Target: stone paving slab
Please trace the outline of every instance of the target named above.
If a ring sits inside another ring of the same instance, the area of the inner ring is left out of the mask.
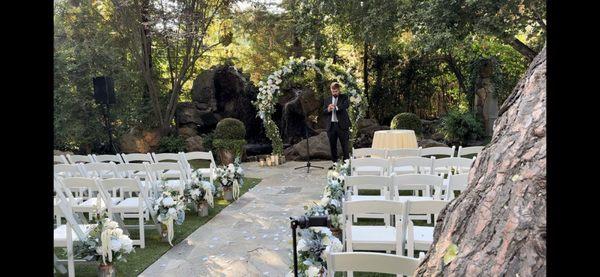
[[[262,178],[262,181],[236,201],[225,208],[211,220],[196,230],[186,239],[176,245],[138,276],[284,276],[288,273],[291,260],[291,231],[289,225],[289,217],[304,214],[303,206],[320,199],[326,180],[326,169],[313,169],[307,174],[306,169],[293,170],[296,167],[305,165],[305,162],[288,162],[277,167],[261,167],[255,162],[242,164],[247,177]],[[317,161],[312,164],[327,168],[332,163],[328,161]]]

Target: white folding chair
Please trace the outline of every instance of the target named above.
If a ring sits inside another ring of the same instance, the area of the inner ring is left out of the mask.
[[[416,156],[420,156],[421,151],[422,147],[418,147],[420,148],[406,148],[392,149],[388,149],[387,152],[386,158],[392,158],[405,157]]]
[[[56,205],[54,205],[54,213],[58,218],[63,217],[66,219],[66,224],[57,223],[57,227],[54,229],[53,240],[54,248],[67,248],[67,259],[68,277],[75,277],[75,263],[73,247],[73,241],[81,241],[87,239],[90,232],[98,225],[94,224],[80,224],[75,218],[67,197],[65,197],[64,192],[61,188],[57,187],[55,181],[55,189],[57,198]],[[60,260],[54,255],[55,264],[61,272],[61,263],[65,260]]]
[[[54,155],[54,164],[69,164],[68,160],[66,158],[64,155]]]
[[[460,158],[456,157],[446,158],[442,158],[438,159],[434,157],[433,163],[433,167],[435,170],[435,174],[447,175],[453,172],[456,173],[468,173],[476,157],[470,158],[472,159],[466,158]]]
[[[352,158],[364,158],[368,157],[385,158],[386,156],[386,151],[385,149],[365,148],[353,148],[352,151]]]
[[[383,158],[356,158],[358,159],[351,158],[350,163],[351,172],[351,176],[364,175],[387,176],[387,172],[389,165],[388,160]]]
[[[356,250],[371,251],[387,251],[385,252],[396,251],[397,256],[403,253],[404,237],[403,232],[405,229],[402,225],[405,221],[405,204],[403,201],[381,200],[357,200],[355,201],[345,201],[343,204],[343,213],[345,221],[344,227],[345,229],[345,237],[346,251],[351,252]],[[392,227],[387,221],[385,225],[372,226],[364,225],[357,226],[353,225],[353,217],[365,214],[383,214],[389,217],[394,216],[395,225]]]
[[[399,201],[418,201],[431,200],[448,199],[447,195],[442,195],[443,178],[441,176],[422,174],[407,174],[403,175],[396,175],[392,176],[392,180],[394,188],[393,189],[392,199]],[[431,214],[419,215],[414,215],[410,214],[410,219],[426,220],[429,225],[431,222]],[[422,195],[404,196],[399,195],[399,190],[414,191],[422,191]],[[431,189],[434,188],[434,196],[431,195]],[[449,192],[446,189],[446,194]]]
[[[127,163],[141,163],[145,162],[150,163],[154,163],[154,161],[150,153],[133,153],[129,154],[121,153],[121,157],[122,157],[124,162]]]
[[[141,184],[138,178],[129,179],[127,178],[112,178],[108,179],[104,179],[100,181],[100,187],[104,196],[104,200],[107,204],[107,208],[109,215],[114,216],[115,214],[130,218],[138,218],[138,225],[125,225],[122,227],[129,228],[134,227],[139,229],[140,239],[138,240],[133,240],[133,244],[140,245],[141,248],[145,248],[145,234],[144,230],[147,207],[151,207],[145,189]],[[108,201],[108,197],[110,197],[110,191],[120,191],[120,196],[123,200],[114,205]]]
[[[335,272],[351,272],[355,271],[360,272],[395,274],[398,276],[413,276],[421,260],[419,259],[403,256],[380,253],[344,252],[340,252],[336,253],[328,252],[327,263],[328,276],[335,276]]]
[[[475,155],[476,156],[483,150],[484,146],[477,146],[465,147],[459,146],[458,150],[457,157],[463,157],[471,155]]]
[[[395,175],[410,174],[430,174],[433,163],[433,158],[428,158],[416,156],[412,156],[410,157],[401,157],[390,159],[390,166],[389,171],[390,175],[395,174]]]
[[[80,165],[76,164],[56,164],[52,167],[54,167],[54,174],[55,176],[64,178],[67,177],[80,177],[85,175],[80,167]]]
[[[153,151],[151,154],[154,160],[154,163],[163,163],[167,162],[174,163],[180,162],[183,166],[182,158],[183,159],[181,153],[163,153],[155,154]],[[182,167],[182,170],[174,170],[170,170],[164,173],[167,178],[178,178],[182,174],[181,173],[183,169],[184,175],[184,179],[188,177],[186,173],[185,174],[185,169]]]
[[[177,190],[179,190],[182,196],[186,187],[186,181],[183,171],[184,173],[183,167],[180,162],[174,163],[167,163],[159,162],[161,163],[147,164],[146,165],[151,182],[154,183],[154,187],[157,189],[159,188],[159,184],[164,181],[164,185]],[[178,170],[179,174],[175,179],[167,175],[167,172],[173,172]]]
[[[201,168],[195,169],[200,173],[201,173],[203,178],[208,178],[211,184],[214,184],[214,176],[216,168],[216,163],[212,151],[207,152],[203,152],[197,151],[199,152],[187,152],[189,153],[179,152],[182,156],[182,163],[184,167],[186,174],[186,179],[191,179],[192,173],[192,167],[189,161],[200,160],[205,160],[210,161],[209,168]]]
[[[448,188],[448,196],[449,196],[448,200],[452,200],[456,197],[453,195],[455,195],[454,191],[459,191],[462,193],[466,188],[468,184],[468,173],[464,173],[460,174],[453,174],[449,175],[447,180],[443,180],[448,183],[447,190]]]
[[[78,213],[88,213],[90,220],[97,212],[108,209],[104,200],[99,183],[99,179],[94,178],[74,177],[70,177],[62,179],[63,188],[68,192],[69,200],[73,194],[73,191],[78,190],[88,190],[89,198],[78,204],[76,201],[70,201],[72,211]],[[111,204],[115,205],[123,199],[119,197],[110,197]]]
[[[420,155],[424,157],[431,156],[441,156],[454,157],[455,151],[455,146],[451,146],[453,147],[434,147],[422,148],[421,151]]]
[[[345,178],[345,185],[351,187],[352,193],[348,195],[348,201],[365,200],[391,200],[390,194],[393,189],[391,177],[385,176],[373,176],[365,175],[363,176],[349,176]],[[384,219],[385,224],[389,224],[389,217],[382,214],[358,214],[353,219],[355,223],[358,218],[375,218]],[[379,195],[363,195],[359,194],[359,190],[379,190]]]
[[[125,162],[119,154],[109,155],[111,154],[101,155],[92,154],[92,159],[93,157],[94,162],[99,163],[113,162],[117,164],[125,163]]]
[[[115,163],[111,161],[112,162],[106,163],[102,163],[96,162],[84,164],[81,164],[81,167],[85,176],[89,178],[98,178],[102,179],[109,178],[114,178],[118,176],[115,167]]]
[[[433,237],[434,227],[430,226],[414,226],[413,220],[408,220],[404,226],[407,235],[406,242],[407,257],[414,257],[414,251],[427,251],[433,242]],[[439,200],[428,200],[424,201],[407,201],[406,206],[409,216],[415,214],[433,214],[434,216],[433,222],[435,224],[437,216],[440,212],[448,203],[447,201]]]
[[[73,155],[67,154],[66,157],[70,164],[83,163],[90,163],[94,161],[91,155]]]

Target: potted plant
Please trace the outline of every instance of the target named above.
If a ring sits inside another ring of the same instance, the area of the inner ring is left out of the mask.
[[[225,167],[225,166],[218,167],[216,170],[216,176],[215,180],[221,184],[221,189],[223,193],[223,198],[228,201],[232,201],[238,197],[240,188],[243,184],[243,179],[244,173],[239,161],[238,157],[234,162]]]
[[[74,241],[74,249],[77,256],[89,258],[100,261],[98,268],[98,276],[116,276],[116,268],[113,261],[122,261],[126,262],[125,255],[133,252],[133,243],[129,236],[124,234],[122,229],[118,227],[118,223],[108,218],[102,218],[97,224],[95,228],[89,232],[89,236],[85,241]]]
[[[178,190],[172,188],[163,184],[161,186],[162,192],[160,197],[155,201],[154,210],[157,214],[157,220],[161,223],[160,227],[161,236],[162,240],[168,242],[172,247],[172,239],[174,235],[173,224],[181,225],[185,219],[185,205],[183,197]]]
[[[209,207],[214,207],[213,197],[215,190],[214,186],[210,182],[201,180],[202,175],[198,170],[192,171],[192,178],[189,182],[189,187],[185,191],[185,198],[187,202],[193,204],[198,214],[198,216],[202,217],[207,216],[209,211]]]
[[[226,118],[218,122],[214,134],[213,147],[218,155],[221,165],[227,165],[233,163],[236,158],[240,158],[244,156],[244,147],[246,143],[245,137],[246,131],[244,124],[240,121],[234,118]]]

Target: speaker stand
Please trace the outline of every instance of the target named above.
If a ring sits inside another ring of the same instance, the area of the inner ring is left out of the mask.
[[[105,120],[107,128],[108,138],[109,136],[109,142],[110,146],[114,152],[114,154],[118,154],[118,151],[113,142],[112,135],[112,127],[110,119],[110,105],[111,104],[107,103],[105,105]]]
[[[305,121],[305,127],[304,125],[305,132],[305,136],[307,147],[307,162],[305,166],[298,167],[293,170],[295,170],[305,168],[307,168],[307,173],[310,173],[310,169],[311,167],[320,169],[324,169],[324,168],[319,166],[315,166],[311,165],[310,158],[310,154],[309,143],[308,138],[309,140],[308,133],[308,123],[307,125]]]

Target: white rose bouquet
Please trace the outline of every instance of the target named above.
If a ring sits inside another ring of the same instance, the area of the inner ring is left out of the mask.
[[[327,267],[327,252],[340,252],[343,248],[341,241],[333,235],[328,228],[320,227],[310,227],[310,228],[299,231],[300,241],[299,239],[297,247],[298,257],[298,272],[299,276],[308,277],[321,277],[326,275]]]
[[[172,189],[166,186],[163,186],[163,191],[160,197],[156,201],[154,206],[154,210],[157,214],[157,220],[163,224],[166,229],[166,236],[169,243],[172,247],[172,239],[174,234],[173,229],[173,225],[174,221],[177,225],[181,225],[185,219],[185,205],[183,197],[178,190]]]
[[[128,235],[123,234],[123,230],[119,228],[117,223],[108,218],[100,219],[97,225],[94,229],[90,231],[88,239],[83,241],[74,241],[74,250],[78,257],[87,257],[92,256],[96,261],[101,259],[103,264],[110,264],[115,260],[122,261],[126,261],[125,254],[128,254],[134,251],[132,241]]]
[[[235,199],[239,197],[239,192],[240,188],[243,184],[244,171],[240,164],[239,157],[234,162],[225,167],[218,167],[215,171],[215,180],[221,184],[221,190],[225,191],[232,189],[233,191],[233,196]]]
[[[185,199],[187,203],[193,203],[196,205],[198,205],[205,201],[207,202],[210,207],[214,207],[214,202],[213,197],[216,190],[213,184],[207,181],[203,181],[199,172],[199,170],[195,170],[192,174],[192,180],[190,180],[188,188],[184,192]]]

